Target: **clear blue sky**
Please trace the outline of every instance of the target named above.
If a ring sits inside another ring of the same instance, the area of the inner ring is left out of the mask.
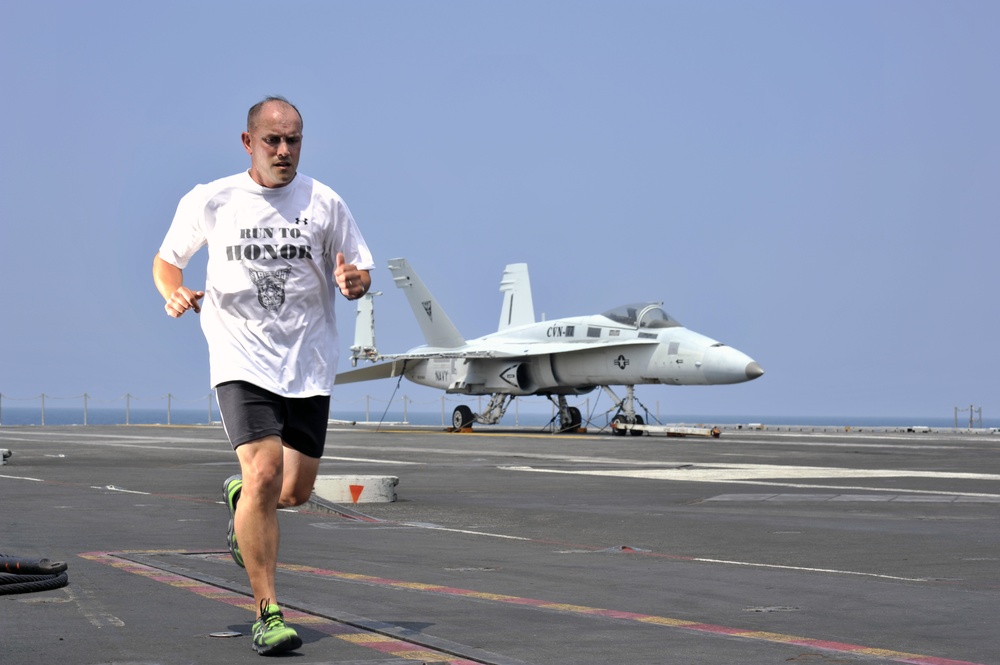
[[[405,300],[392,286],[385,260],[407,256],[468,338],[495,331],[501,300],[498,284],[505,263],[528,262],[539,318],[593,313],[636,300],[660,300],[682,324],[747,352],[767,370],[763,379],[734,387],[642,387],[639,397],[665,414],[951,416],[954,406],[981,405],[985,417],[1000,415],[998,324],[1000,150],[1000,4],[986,1],[536,2],[5,2],[0,77],[4,159],[0,168],[0,269],[5,291],[0,337],[0,393],[11,397],[79,395],[200,400],[209,393],[206,346],[196,318],[167,319],[149,267],[180,197],[194,185],[246,169],[249,161],[239,142],[247,108],[267,94],[283,94],[299,106],[306,122],[301,169],[344,195],[377,258],[379,348],[401,352],[422,341]],[[383,381],[338,389],[335,404],[357,409],[366,393],[387,400],[395,383]],[[439,394],[404,382],[401,392],[433,412]],[[344,348],[353,338],[354,307],[344,300],[338,308]],[[203,279],[204,254],[187,270],[190,286]]]

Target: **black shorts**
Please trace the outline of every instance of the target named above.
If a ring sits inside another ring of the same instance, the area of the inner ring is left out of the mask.
[[[224,428],[234,449],[245,443],[273,435],[280,437],[285,444],[309,457],[320,458],[323,453],[329,416],[330,396],[319,396],[300,398],[284,397],[243,381],[233,381],[220,384],[215,388]]]

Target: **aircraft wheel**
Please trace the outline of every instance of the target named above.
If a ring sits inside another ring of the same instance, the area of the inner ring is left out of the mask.
[[[582,424],[582,415],[580,409],[576,407],[568,407],[568,411],[570,418],[569,427],[568,425],[567,429],[578,429]]]
[[[582,416],[580,410],[576,407],[567,407],[567,417],[565,420],[560,417],[559,424],[559,428],[561,432],[574,431],[580,427],[582,422]]]
[[[612,430],[613,434],[617,436],[625,436],[628,431],[613,426],[615,425],[623,425],[627,423],[627,419],[623,414],[619,414],[614,416],[612,420],[613,425]]]
[[[633,436],[642,436],[645,432],[642,430],[633,429],[628,432]],[[642,417],[636,414],[634,424],[639,425],[643,425],[644,421]]]
[[[472,426],[474,420],[474,416],[470,408],[465,405],[459,405],[453,412],[453,428],[458,429],[466,428]]]

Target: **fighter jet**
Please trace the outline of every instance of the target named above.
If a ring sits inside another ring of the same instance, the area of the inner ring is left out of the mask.
[[[566,396],[587,394],[599,387],[609,394],[615,403],[612,432],[642,434],[642,428],[618,427],[614,424],[643,425],[643,418],[635,410],[634,386],[638,384],[691,385],[736,384],[763,376],[762,366],[742,352],[682,326],[662,309],[662,302],[641,302],[621,306],[598,314],[536,322],[527,263],[507,264],[499,288],[504,295],[497,332],[466,341],[407,260],[399,257],[387,263],[395,284],[405,293],[427,343],[400,354],[380,354],[375,345],[374,292],[360,299],[351,359],[355,367],[359,359],[383,363],[338,374],[336,384],[403,376],[415,383],[457,394],[492,397],[482,414],[463,404],[454,409],[452,423],[455,429],[500,422],[509,404],[518,396],[546,396],[557,406],[559,431],[575,431],[582,426],[581,410],[567,404]],[[626,396],[619,399],[610,386],[625,386]]]

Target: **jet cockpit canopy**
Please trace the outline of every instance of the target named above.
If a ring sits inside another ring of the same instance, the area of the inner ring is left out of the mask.
[[[681,327],[680,323],[671,317],[661,308],[662,302],[651,302],[647,303],[636,303],[621,306],[603,313],[603,316],[623,325],[640,329],[647,328],[653,328],[658,329],[674,327]]]

